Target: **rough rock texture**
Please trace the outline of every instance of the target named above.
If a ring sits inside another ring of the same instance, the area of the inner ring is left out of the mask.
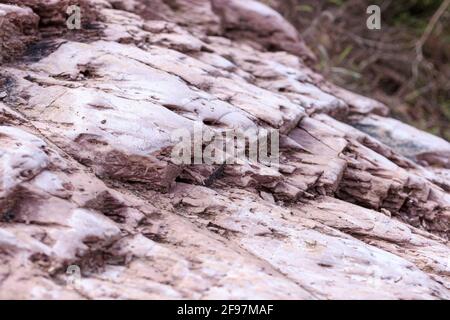
[[[63,22],[65,7],[78,1],[0,1],[0,55],[13,61],[1,64],[0,76],[0,298],[22,298],[251,299],[337,299],[341,298],[410,299],[450,299],[450,222],[449,143],[388,118],[387,106],[336,87],[305,65],[309,52],[294,30],[281,16],[256,1],[188,0],[99,0],[83,1],[83,30],[67,30]],[[171,160],[172,132],[181,128],[190,129],[201,123],[211,132],[240,129],[277,129],[281,132],[279,169],[250,161],[236,165],[177,165]],[[80,268],[82,276],[74,280],[65,270],[74,264]]]
[[[1,4],[0,2],[0,63],[6,60],[11,56],[19,53],[24,50],[26,46],[36,39],[36,36],[39,18],[30,8],[21,8],[16,6]]]

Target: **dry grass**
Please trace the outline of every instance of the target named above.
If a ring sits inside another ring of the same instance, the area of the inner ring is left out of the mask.
[[[350,89],[373,97],[382,101],[391,107],[393,116],[450,140],[450,0],[418,0],[414,1],[372,0],[265,0],[282,12],[297,27],[307,43],[317,54],[319,61],[315,67],[334,82]],[[382,9],[382,27],[380,31],[367,29],[366,24],[367,15],[366,10],[369,5],[377,3]]]

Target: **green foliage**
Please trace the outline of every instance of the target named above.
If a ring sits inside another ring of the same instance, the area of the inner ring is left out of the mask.
[[[440,15],[430,34],[424,33],[445,0],[273,0],[278,2],[278,7],[283,9],[287,18],[295,24],[310,47],[315,51],[318,61],[316,68],[323,74],[334,82],[349,89],[378,99],[390,106],[393,115],[420,128],[440,135],[450,141],[450,7],[444,14]],[[374,3],[382,8],[382,32],[374,32],[366,28],[366,8]],[[424,56],[419,55],[417,49],[420,44]]]
[[[304,5],[300,5],[296,6],[296,11],[301,12],[313,12],[314,10],[314,8],[312,6],[303,4]]]

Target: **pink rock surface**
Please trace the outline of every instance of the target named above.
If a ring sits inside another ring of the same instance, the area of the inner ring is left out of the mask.
[[[388,108],[380,103],[336,87],[304,64],[309,53],[294,29],[278,13],[256,1],[195,0],[153,1],[99,0],[82,2],[90,8],[83,17],[83,30],[67,31],[61,10],[70,2],[29,0],[16,5],[0,3],[0,22],[12,31],[0,33],[2,55],[10,60],[0,66],[0,299],[424,299],[450,299],[450,187],[446,153],[449,143],[386,117]],[[177,129],[193,130],[195,124],[203,124],[209,133],[248,129],[275,129],[280,131],[280,167],[245,160],[238,164],[187,165],[176,164],[170,156],[176,142],[170,138]],[[77,278],[67,272],[74,266],[81,272]]]

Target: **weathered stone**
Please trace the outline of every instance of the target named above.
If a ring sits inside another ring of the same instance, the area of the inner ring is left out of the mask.
[[[257,1],[251,0],[212,0],[212,6],[214,11],[220,16],[222,25],[225,31],[225,33],[236,39],[248,38],[252,41],[261,43],[267,48],[272,51],[276,49],[296,54],[306,59],[315,60],[314,54],[310,50],[300,39],[299,35],[293,26],[288,23],[280,14],[267,6]]]
[[[37,33],[39,18],[30,8],[24,8],[13,5],[3,4],[0,1],[0,63],[8,60],[13,56],[21,53],[25,50],[26,46],[37,39]]]
[[[305,65],[302,59],[310,55],[293,28],[280,15],[256,1],[188,0],[164,1],[92,0],[83,2],[90,10],[79,33],[68,33],[64,26],[65,8],[74,1],[25,0],[18,6],[0,4],[0,19],[9,29],[0,34],[2,54],[13,59],[0,69],[0,298],[31,299],[450,299],[450,191],[447,142],[386,117],[388,109],[383,104],[339,88]],[[197,144],[194,128],[201,125],[207,134],[252,130],[275,129],[280,130],[280,155],[277,167],[247,159],[234,164],[180,164],[173,161],[171,153],[178,142],[172,134],[183,128],[192,138],[191,144]],[[81,269],[77,278],[68,273],[69,266]],[[31,41],[37,41],[30,50],[24,50]],[[22,60],[13,57],[25,51]]]

